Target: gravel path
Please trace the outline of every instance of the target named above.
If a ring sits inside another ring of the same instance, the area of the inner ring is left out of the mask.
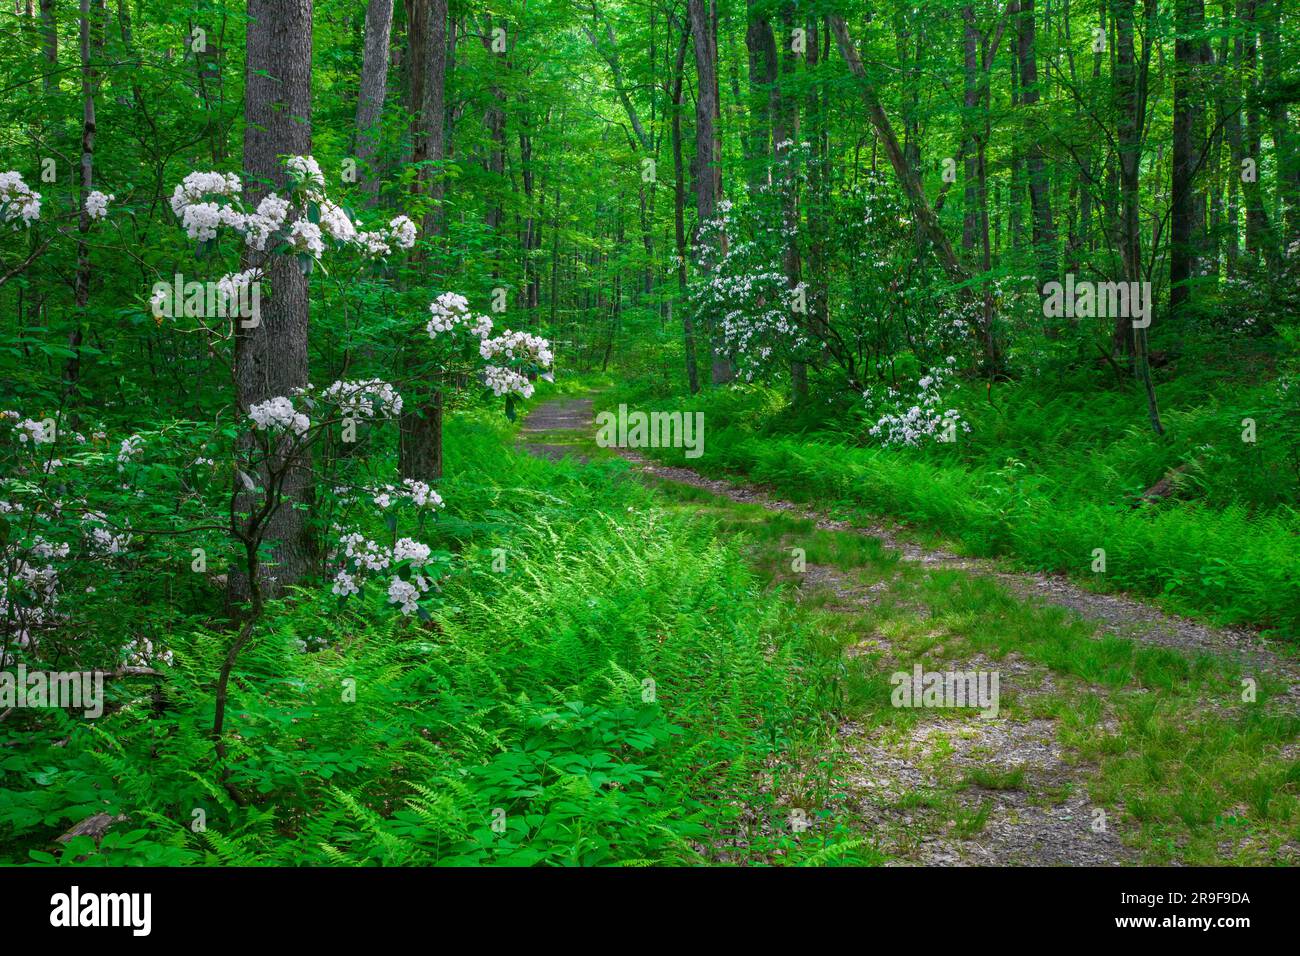
[[[929,865],[1112,865],[1136,862],[1132,851],[1121,842],[1117,820],[1098,827],[1099,809],[1088,804],[1088,769],[1071,762],[1059,744],[1054,720],[957,718],[949,710],[904,730],[891,726],[865,729],[847,721],[840,727],[844,795],[863,825],[891,855]],[[1247,676],[1268,673],[1286,687],[1286,705],[1300,705],[1300,662],[1248,630],[1216,627],[1170,614],[1126,596],[1090,592],[1061,576],[1010,572],[991,562],[917,545],[887,521],[859,527],[750,484],[708,478],[688,469],[662,464],[625,449],[616,451],[646,477],[698,487],[733,501],[812,520],[822,530],[870,535],[911,563],[991,577],[1025,600],[1064,608],[1096,625],[1097,631],[1173,648],[1191,654],[1210,653],[1239,662]],[[556,399],[534,408],[522,428],[521,445],[532,453],[554,459],[576,454],[574,446],[553,443],[564,434],[590,435],[593,423],[590,399]],[[1002,674],[1003,691],[1023,694],[1052,685],[1052,671],[1010,655],[1005,661],[950,661],[953,670],[997,668]],[[973,770],[1023,771],[1023,786],[1005,789],[962,788],[953,804],[919,799]],[[808,566],[808,581],[834,590],[845,611],[860,611],[872,598],[836,568]],[[953,816],[973,814],[987,806],[987,819],[977,833],[961,836]]]

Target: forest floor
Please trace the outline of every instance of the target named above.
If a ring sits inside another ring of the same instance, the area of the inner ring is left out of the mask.
[[[1023,572],[920,543],[909,530],[880,518],[867,524],[779,498],[760,486],[705,477],[687,468],[652,461],[631,450],[595,448],[591,399],[561,397],[534,407],[521,429],[521,447],[550,459],[618,455],[631,464],[634,474],[660,488],[665,505],[717,523],[722,532],[743,535],[755,566],[808,621],[842,642],[849,691],[839,722],[837,752],[818,758],[835,763],[835,791],[823,803],[892,862],[937,865],[1116,865],[1136,863],[1275,863],[1300,861],[1300,834],[1278,795],[1293,788],[1300,754],[1294,732],[1300,708],[1300,662],[1290,648],[1269,644],[1249,630],[1220,628],[1174,615],[1127,597],[1088,591],[1059,576]],[[889,673],[910,670],[919,661],[927,671],[998,671],[1001,705],[995,718],[968,709],[890,707]],[[1259,705],[1241,690],[1257,685]]]

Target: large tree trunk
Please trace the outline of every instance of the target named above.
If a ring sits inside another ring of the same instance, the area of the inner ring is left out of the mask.
[[[1244,148],[1240,101],[1245,89],[1242,75],[1243,39],[1238,35],[1233,41],[1230,67],[1224,70],[1220,78],[1224,91],[1220,96],[1220,113],[1232,165],[1227,176],[1227,210],[1225,275],[1230,279],[1236,276],[1241,247],[1241,222],[1240,218],[1242,165],[1244,158]],[[1227,34],[1235,17],[1233,0],[1222,0],[1222,28]]]
[[[311,153],[312,0],[249,0],[246,71],[246,123],[243,158],[248,200],[255,205],[270,187],[283,190],[287,178],[280,156]],[[308,383],[308,282],[293,255],[270,255],[263,269],[271,290],[260,311],[260,322],[250,329],[237,322],[235,377],[239,412],[246,413],[250,405],[277,396],[288,396]],[[306,521],[305,508],[312,500],[310,461],[302,456],[283,481],[283,503],[268,523],[265,539],[271,546],[272,565],[263,586],[268,598],[304,577],[313,565],[317,551]],[[237,600],[248,595],[248,582],[231,573],[232,594]],[[252,503],[250,495],[240,493],[237,507],[246,512]],[[266,473],[254,477],[262,488],[269,487]]]
[[[1274,93],[1270,98],[1268,112],[1274,144],[1274,153],[1277,175],[1275,227],[1281,248],[1285,249],[1289,241],[1300,238],[1300,144],[1292,131],[1285,98],[1280,87],[1283,73],[1282,22],[1283,0],[1272,0],[1265,12],[1262,23],[1262,65],[1264,86]],[[1293,6],[1289,21],[1293,32],[1299,14]]]
[[[793,91],[798,60],[791,41],[794,25],[793,6],[787,1],[781,9],[784,54],[774,96],[772,115],[773,159],[782,163],[780,184],[782,233],[785,237],[782,259],[782,267],[788,289],[795,289],[801,282],[801,259],[797,235],[800,216],[798,202],[797,178],[789,163],[789,154],[793,146],[800,138],[799,115],[799,101]],[[790,363],[792,401],[796,406],[803,405],[807,395],[807,367],[801,359]],[[798,325],[807,328],[807,311],[792,317]]]
[[[410,0],[407,14],[415,19],[408,24],[409,66],[408,94],[413,115],[413,161],[421,166],[413,189],[436,200],[423,220],[424,238],[430,240],[442,234],[444,225],[440,202],[444,191],[439,167],[446,154],[445,81],[448,53],[447,30],[447,0]],[[399,475],[427,482],[441,477],[443,465],[442,432],[443,411],[441,390],[434,390],[430,394],[414,396],[404,408],[399,420]],[[429,388],[432,383],[421,383],[417,387]]]
[[[763,184],[770,181],[767,171],[772,142],[771,113],[774,100],[778,95],[773,86],[776,80],[778,65],[775,42],[769,20],[762,14],[755,12],[755,0],[747,0],[748,19],[745,39],[748,57],[751,113],[745,146],[749,191],[754,196]]]
[[[682,315],[687,379],[690,393],[697,393],[700,387],[696,352],[694,319],[687,304],[687,248],[685,234],[685,186],[681,115],[683,102],[683,84],[686,51],[690,40],[689,27],[684,26],[677,53],[673,78],[671,135],[674,164],[674,235],[677,258],[676,270],[678,281],[679,300],[682,304]]]
[[[827,166],[829,149],[827,127],[826,89],[820,80],[808,85],[805,109],[808,123],[808,139],[811,144],[811,164],[808,175],[808,202],[807,223],[808,235],[807,320],[816,342],[827,335],[828,315],[828,265],[827,248],[830,225],[828,220],[830,178]],[[809,16],[807,23],[808,50],[807,69],[815,75],[829,48],[829,32],[821,24],[820,18]]]
[[[907,159],[875,89],[867,77],[842,16],[832,15],[829,20],[841,55],[858,81],[858,88],[867,107],[868,117],[878,134],[893,169],[909,201],[921,235],[931,244],[942,266],[951,278],[962,281],[968,278],[923,191],[919,180]]]
[[[484,115],[484,124],[489,134],[490,145],[485,167],[494,180],[500,180],[505,174],[506,95],[500,84],[494,81],[488,86],[492,101]],[[505,53],[493,52],[493,17],[489,12],[485,17],[485,27],[482,39],[482,44],[492,60],[503,59],[508,69],[509,45]],[[499,200],[494,199],[488,207],[485,218],[486,225],[494,234],[498,234],[503,223],[504,211]],[[500,256],[500,236],[498,236],[496,254]],[[497,68],[494,64],[490,69],[495,73]]]
[[[101,3],[93,3],[89,0],[80,0],[79,37],[80,67],[83,114],[78,197],[79,207],[77,253],[77,267],[74,283],[74,295],[76,310],[76,324],[67,342],[73,354],[65,361],[64,377],[68,390],[74,389],[80,378],[81,353],[91,277],[91,262],[87,235],[90,231],[91,221],[86,209],[86,198],[93,186],[96,115],[95,111],[96,73],[92,65],[92,47],[102,47],[102,35],[98,43],[92,43],[92,33],[103,30],[103,9]]]
[[[356,146],[355,151],[358,166],[362,168],[364,177],[362,187],[373,202],[378,195],[381,177],[375,163],[377,132],[376,128],[384,107],[389,59],[389,47],[393,10],[393,0],[370,0],[366,10],[363,58],[355,125]]]
[[[963,214],[962,249],[968,259],[973,257],[980,230],[980,210],[977,200],[977,161],[978,147],[975,122],[981,100],[980,67],[978,52],[980,35],[976,25],[974,5],[968,4],[962,8],[963,28],[963,109],[962,124],[964,149]]]
[[[1192,283],[1197,273],[1202,243],[1205,210],[1195,188],[1195,178],[1202,160],[1205,132],[1201,69],[1209,59],[1208,43],[1203,35],[1204,25],[1203,0],[1177,0],[1176,23],[1171,195],[1170,278],[1170,314],[1175,318],[1192,297]]]
[[[1034,135],[1026,155],[1025,165],[1027,172],[1032,221],[1032,236],[1039,267],[1040,280],[1044,283],[1055,278],[1057,269],[1056,256],[1056,233],[1053,221],[1050,190],[1050,179],[1044,150],[1038,137]],[[1019,61],[1021,103],[1031,114],[1039,99],[1035,37],[1034,0],[1019,0],[1017,57]],[[1054,330],[1049,326],[1049,335]],[[1031,124],[1036,122],[1031,116]]]
[[[42,78],[43,91],[47,97],[51,97],[58,92],[58,37],[56,13],[56,0],[40,0],[40,15],[42,23],[42,54],[44,62],[44,74]]]
[[[1261,171],[1263,165],[1261,116],[1258,104],[1258,52],[1256,32],[1256,13],[1258,0],[1239,0],[1237,17],[1245,31],[1242,40],[1239,67],[1246,108],[1244,155],[1254,162],[1255,176],[1242,182],[1246,208],[1245,248],[1259,260],[1271,258],[1273,251],[1269,238],[1268,219],[1264,204]],[[1240,178],[1240,166],[1237,173]]]
[[[1112,0],[1114,25],[1116,35],[1115,90],[1118,125],[1120,198],[1119,240],[1124,277],[1127,281],[1138,281],[1142,279],[1139,221],[1139,175],[1142,115],[1138,87],[1134,40],[1134,0]],[[1114,351],[1132,354],[1134,350],[1134,332],[1130,316],[1116,316],[1114,328]]]
[[[1121,201],[1121,250],[1126,281],[1139,284],[1144,279],[1139,228],[1139,167],[1144,117],[1143,103],[1147,64],[1145,60],[1139,65],[1134,47],[1134,0],[1113,0],[1113,17],[1116,33],[1116,50],[1115,85],[1117,106]],[[1118,315],[1115,319],[1113,342],[1116,351],[1125,350],[1132,354],[1134,372],[1145,391],[1150,424],[1157,435],[1163,433],[1147,352],[1147,331],[1145,327],[1136,327],[1132,316]],[[1152,25],[1156,0],[1145,0],[1148,31]],[[1152,34],[1148,32],[1145,42],[1152,42]]]
[[[716,63],[715,24],[706,7],[705,0],[689,0],[689,10],[698,81],[696,104],[696,182],[697,214],[699,226],[712,219],[721,193],[721,165],[716,123],[718,109]],[[712,380],[714,384],[726,383],[733,375],[731,365],[724,352],[716,318],[710,317],[710,341],[712,360]],[[699,260],[702,273],[707,276],[722,253],[721,249],[700,248]]]

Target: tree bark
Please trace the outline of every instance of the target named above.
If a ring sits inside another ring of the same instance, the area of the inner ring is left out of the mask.
[[[102,30],[102,5],[91,0],[80,0],[79,41],[81,88],[83,112],[78,199],[79,206],[77,252],[77,267],[74,283],[74,297],[76,309],[76,324],[67,343],[74,354],[65,361],[64,378],[68,390],[74,389],[80,379],[81,351],[91,277],[91,263],[87,235],[90,231],[91,221],[86,208],[86,198],[93,186],[96,127],[95,99],[96,73],[92,64],[92,33],[95,27],[92,16],[98,14]]]
[[[312,0],[248,0],[244,165],[248,182],[247,199],[254,205],[269,189],[284,189],[287,177],[280,157],[311,153]],[[258,325],[250,329],[236,322],[235,379],[239,411],[246,414],[250,405],[277,396],[288,396],[308,383],[308,282],[293,255],[270,255],[263,269],[271,294],[263,302]],[[303,578],[314,564],[317,550],[307,524],[305,510],[312,502],[310,462],[303,454],[283,481],[284,503],[269,521],[265,538],[271,545],[272,564],[264,588],[268,597]],[[248,596],[248,580],[233,572],[229,579],[234,599]],[[241,492],[239,507],[247,512],[251,505],[250,496]],[[254,477],[264,489],[269,484],[266,473]]]
[[[415,193],[429,196],[434,201],[423,219],[423,231],[426,241],[442,235],[445,225],[441,209],[443,189],[440,167],[446,153],[445,80],[448,55],[447,0],[409,0],[407,10],[414,21],[408,24],[409,62],[409,107],[413,114],[413,160],[420,169],[413,187]],[[430,394],[418,396],[407,404],[399,418],[399,444],[398,465],[400,477],[428,482],[441,477],[443,466],[443,395],[439,388]],[[416,387],[429,387],[425,382]]]
[[[942,266],[951,278],[957,281],[965,281],[969,276],[960,263],[949,240],[940,225],[902,148],[874,87],[867,77],[843,18],[833,14],[829,19],[840,52],[851,72],[859,80],[858,87],[868,110],[868,116],[884,147],[887,156],[904,190],[922,235],[932,246]]]
[[[679,301],[683,304],[682,310],[686,371],[690,392],[695,395],[700,389],[695,338],[694,318],[687,304],[687,248],[685,234],[685,186],[681,115],[682,111],[685,59],[690,38],[689,27],[684,25],[677,52],[673,79],[671,133],[674,167],[674,235],[677,258],[676,271],[678,282]]]
[[[867,77],[843,18],[833,14],[829,19],[841,55],[856,79],[871,121],[908,199],[921,237],[928,241],[944,270],[954,282],[965,283],[970,277],[959,261],[922,189],[920,182],[906,158],[874,87]],[[986,317],[979,332],[985,361],[991,375],[1003,370],[1002,354],[991,324]]]
[[[696,187],[698,228],[713,218],[721,192],[721,167],[716,122],[718,108],[717,93],[715,22],[706,9],[704,0],[689,0],[688,4],[698,81],[696,104]],[[710,319],[710,339],[713,384],[724,384],[733,377],[731,364],[725,355],[716,319]],[[705,277],[710,274],[723,250],[700,247],[699,263]]]
[[[362,188],[372,203],[377,199],[381,178],[375,164],[377,128],[385,102],[389,57],[389,50],[394,0],[369,0],[365,18],[363,59],[355,123],[356,146],[355,151],[358,166],[364,170]]]
[[[1204,15],[1203,0],[1177,0],[1174,86],[1170,234],[1170,315],[1176,319],[1192,298],[1192,283],[1198,271],[1205,213],[1203,201],[1198,202],[1195,181],[1205,145],[1203,94],[1200,72],[1209,59],[1208,43],[1204,36]]]
[[[1025,165],[1027,173],[1032,222],[1032,239],[1039,264],[1039,277],[1043,283],[1055,278],[1057,269],[1056,250],[1056,234],[1052,213],[1050,190],[1050,180],[1045,153],[1038,136],[1031,136],[1031,144],[1026,154]],[[1017,57],[1019,61],[1021,105],[1031,113],[1039,98],[1035,33],[1034,0],[1019,0]],[[1031,114],[1029,126],[1032,132],[1035,125],[1035,119]],[[1049,334],[1055,331],[1049,326]]]

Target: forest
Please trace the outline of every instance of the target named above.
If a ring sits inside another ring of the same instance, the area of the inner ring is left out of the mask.
[[[1284,866],[1300,864],[1300,1],[1254,0],[16,0],[0,22],[0,858],[5,867],[487,867]]]

